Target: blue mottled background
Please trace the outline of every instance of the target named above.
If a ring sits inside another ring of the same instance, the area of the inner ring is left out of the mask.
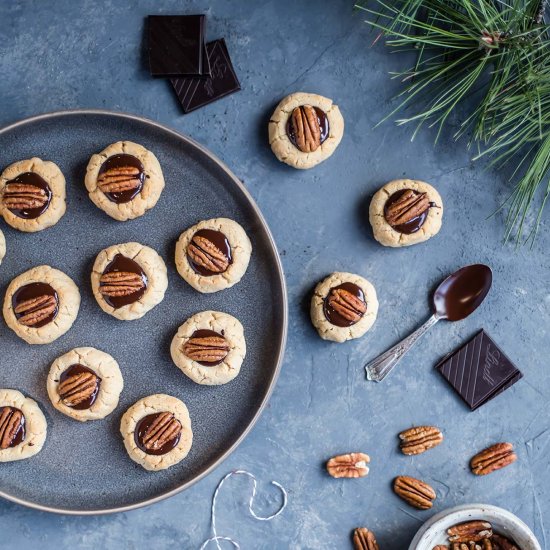
[[[232,468],[247,468],[261,479],[257,511],[267,514],[279,504],[279,494],[267,483],[275,478],[289,490],[289,508],[272,523],[257,523],[246,514],[249,485],[244,479],[231,481],[220,500],[219,533],[237,538],[244,549],[350,548],[349,535],[354,526],[367,525],[376,532],[383,550],[404,550],[420,525],[431,513],[412,510],[394,496],[389,486],[394,475],[409,474],[426,480],[438,490],[435,512],[456,504],[477,501],[501,505],[516,513],[532,527],[545,549],[550,523],[550,372],[549,368],[550,236],[547,212],[534,251],[501,245],[502,216],[488,217],[506,197],[510,187],[504,176],[472,163],[464,144],[455,145],[448,136],[433,148],[434,133],[425,129],[412,144],[409,128],[396,128],[391,122],[372,128],[390,108],[398,83],[389,79],[386,72],[402,67],[403,60],[386,52],[381,44],[371,49],[372,36],[348,0],[187,1],[21,0],[0,2],[0,124],[39,113],[84,106],[133,112],[171,126],[206,145],[235,171],[255,197],[274,233],[287,274],[290,305],[290,337],[283,372],[269,406],[250,437],[222,467],[190,490],[153,507],[110,517],[62,517],[28,510],[7,502],[0,503],[0,548],[80,549],[197,548],[209,534],[209,500],[220,477]],[[208,13],[208,39],[225,37],[244,90],[190,115],[183,116],[168,83],[148,77],[143,50],[144,15],[168,13]],[[272,110],[281,97],[293,91],[311,91],[335,98],[346,120],[346,136],[334,156],[318,168],[303,173],[279,164],[268,149],[266,124]],[[427,290],[457,266],[480,261],[494,268],[495,285],[484,307],[464,323],[438,325],[384,384],[366,383],[362,363],[407,333],[428,316]],[[435,183],[444,198],[446,210],[442,232],[427,244],[401,250],[386,250],[373,241],[366,216],[371,194],[386,181],[403,175]],[[525,378],[512,389],[471,414],[432,368],[437,360],[483,326],[522,368]],[[378,289],[381,310],[373,330],[361,340],[341,345],[322,342],[309,324],[307,310],[312,286],[333,270],[348,270],[367,276]],[[519,463],[487,478],[474,478],[467,468],[471,454],[500,439],[516,443]],[[407,458],[398,453],[396,433],[418,423],[436,423],[446,432],[445,444],[421,457]],[[323,462],[333,454],[362,449],[373,457],[370,477],[355,481],[336,481],[324,474]],[[450,120],[449,137],[457,120]]]

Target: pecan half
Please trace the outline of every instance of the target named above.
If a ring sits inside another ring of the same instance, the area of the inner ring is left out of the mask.
[[[335,478],[355,478],[364,477],[369,473],[369,469],[367,465],[370,461],[370,457],[364,453],[348,453],[350,454],[339,455],[330,459],[327,463],[326,468],[330,475]]]
[[[364,527],[354,529],[353,538],[353,542],[355,550],[380,550],[376,540],[374,533],[365,527]]]
[[[97,388],[99,378],[91,372],[82,372],[68,377],[58,385],[58,393],[64,404],[70,407],[76,406],[90,399],[93,395]]]
[[[20,183],[10,183],[6,185],[4,192],[3,199],[4,206],[11,210],[26,210],[42,208],[48,203],[48,197],[46,191],[39,187],[32,185]]]
[[[304,105],[294,109],[291,115],[291,127],[297,147],[303,152],[314,152],[321,144],[321,131],[317,114],[314,108],[308,105]]]
[[[406,502],[412,506],[422,510],[430,509],[433,505],[433,502],[436,498],[436,494],[432,487],[423,481],[407,476],[399,476],[395,479],[393,488],[395,493]]]
[[[198,362],[217,363],[223,361],[230,351],[230,347],[224,336],[215,336],[196,337],[192,337],[183,345],[183,353],[190,359]]]
[[[162,412],[158,416],[147,430],[143,437],[143,444],[146,449],[153,451],[159,450],[170,441],[178,437],[182,430],[182,425],[175,417],[173,413],[167,412]]]
[[[212,242],[204,236],[194,235],[187,249],[187,253],[190,258],[195,264],[204,268],[213,273],[223,273],[229,268],[229,258]]]
[[[494,544],[493,544],[492,548],[484,549],[482,550],[519,550],[519,547],[509,539],[501,535],[493,534],[492,540]]]
[[[451,542],[463,543],[472,541],[475,542],[481,541],[484,539],[488,539],[493,536],[492,526],[489,522],[474,520],[475,521],[464,522],[453,526],[448,529],[447,533]]]
[[[366,303],[345,289],[339,288],[332,289],[328,298],[328,305],[342,317],[353,323],[357,323],[365,313],[367,309]]]
[[[437,545],[431,550],[449,550],[449,546],[447,545]]]
[[[23,415],[20,410],[7,406],[2,408],[0,415],[0,451],[9,448],[13,443],[23,420]]]
[[[115,297],[127,296],[135,293],[145,288],[145,283],[143,279],[139,274],[135,273],[119,271],[115,271],[102,274],[100,278],[100,292],[106,296]]]
[[[513,463],[517,460],[517,456],[514,451],[513,445],[509,443],[497,443],[480,452],[473,457],[470,462],[471,471],[476,475],[486,475],[505,467]]]
[[[452,548],[452,550],[482,550],[482,546],[473,541],[468,541],[470,542],[458,543],[453,543]]]
[[[19,316],[17,320],[21,324],[25,326],[32,327],[40,323],[52,315],[55,311],[57,307],[57,301],[55,296],[47,295],[37,297],[26,300],[20,303],[15,307],[14,312]]]
[[[421,426],[411,428],[400,433],[399,437],[401,441],[400,446],[402,453],[406,455],[418,455],[440,444],[443,440],[443,436],[441,432],[437,427],[429,426]]]
[[[138,167],[126,166],[114,167],[105,171],[98,176],[97,183],[100,190],[104,193],[119,193],[138,189],[142,186],[142,182],[140,178],[141,171]]]
[[[430,207],[430,202],[426,193],[419,193],[410,189],[406,189],[400,197],[385,208],[385,217],[388,223],[392,226],[397,226],[405,224],[427,211]]]

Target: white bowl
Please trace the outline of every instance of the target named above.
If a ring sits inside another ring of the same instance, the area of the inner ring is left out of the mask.
[[[409,547],[409,550],[432,550],[437,544],[448,544],[448,538],[446,532],[448,528],[459,523],[474,520],[482,520],[490,522],[496,532],[514,540],[521,550],[541,550],[541,546],[532,532],[527,525],[512,513],[496,506],[480,504],[468,504],[459,506],[440,512],[424,523],[415,536]]]

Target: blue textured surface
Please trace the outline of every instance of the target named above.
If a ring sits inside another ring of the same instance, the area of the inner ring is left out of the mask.
[[[254,471],[264,483],[276,478],[289,489],[289,508],[272,523],[258,523],[247,517],[248,484],[243,480],[233,480],[220,500],[219,532],[239,539],[244,549],[303,548],[348,548],[351,528],[365,524],[376,532],[382,549],[404,550],[418,527],[432,513],[410,510],[391,493],[390,482],[396,474],[416,475],[433,484],[438,494],[435,511],[464,502],[483,501],[511,509],[532,527],[544,548],[550,535],[550,435],[549,306],[550,233],[547,213],[534,251],[501,246],[502,216],[486,219],[507,195],[508,185],[502,176],[472,164],[465,147],[444,139],[434,150],[432,132],[423,130],[412,145],[409,140],[411,128],[397,128],[389,122],[374,130],[373,126],[388,110],[398,83],[389,80],[386,72],[402,65],[398,57],[389,55],[381,45],[369,49],[372,37],[345,0],[254,2],[213,0],[209,2],[142,1],[132,10],[121,2],[4,2],[0,7],[0,123],[7,123],[39,112],[78,107],[103,107],[142,114],[185,132],[217,153],[245,183],[261,207],[275,235],[286,270],[291,308],[290,339],[282,375],[268,409],[248,439],[219,470],[183,494],[150,508],[112,517],[88,518],[58,517],[0,503],[0,546],[7,548],[136,548],[197,548],[209,532],[210,497],[219,479],[228,469],[240,467]],[[244,90],[183,118],[168,83],[150,78],[143,64],[142,41],[143,16],[149,13],[208,13],[208,39],[225,36]],[[317,92],[335,98],[347,122],[345,140],[330,160],[308,172],[298,172],[279,164],[268,150],[266,124],[272,109],[283,95],[297,90]],[[410,331],[428,315],[427,292],[440,278],[461,265],[479,261],[492,265],[495,276],[494,288],[482,309],[464,323],[438,325],[390,378],[378,386],[365,382],[362,363]],[[403,250],[385,250],[372,240],[366,214],[371,194],[385,181],[403,175],[423,179],[438,186],[447,207],[441,233],[426,244]],[[474,413],[469,412],[432,368],[438,359],[482,326],[487,330],[526,374],[521,383]],[[309,296],[316,281],[335,270],[352,270],[369,278],[378,290],[381,308],[376,325],[362,340],[340,345],[321,342],[307,320]],[[500,439],[515,442],[520,462],[487,478],[475,478],[468,472],[468,460],[475,451]],[[414,423],[436,423],[446,432],[445,444],[421,457],[405,458],[398,453],[396,433]],[[372,473],[364,480],[338,481],[326,477],[322,463],[333,454],[360,449],[372,455]],[[277,491],[262,483],[258,507],[265,514],[279,503]]]

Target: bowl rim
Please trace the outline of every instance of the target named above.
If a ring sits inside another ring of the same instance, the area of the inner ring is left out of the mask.
[[[452,515],[470,511],[474,513],[482,511],[490,512],[511,522],[515,528],[521,531],[532,543],[534,550],[542,550],[541,546],[536,537],[530,528],[524,521],[508,510],[494,505],[478,503],[473,503],[469,504],[458,505],[439,512],[424,522],[415,535],[409,546],[408,550],[419,550],[419,544],[427,533],[431,531],[438,523]]]

